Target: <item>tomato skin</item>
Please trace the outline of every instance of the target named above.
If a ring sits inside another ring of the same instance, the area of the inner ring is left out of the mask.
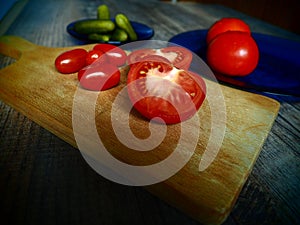
[[[91,64],[96,62],[99,63],[105,63],[107,61],[105,53],[99,50],[93,50],[95,49],[91,50],[87,53],[86,60],[86,65],[91,65]]]
[[[207,51],[207,62],[211,69],[215,71],[226,75],[235,76],[244,76],[250,74],[256,67],[258,63],[259,59],[259,50],[257,45],[254,39],[249,35],[243,32],[234,31],[230,31],[219,35],[209,44]]]
[[[78,72],[78,79],[80,83],[81,87],[82,87],[89,90],[96,91],[103,91],[111,88],[115,86],[119,83],[120,79],[120,71],[115,65],[102,63],[100,64],[93,64],[85,67]]]
[[[223,18],[217,21],[209,28],[206,39],[207,44],[208,44],[217,36],[222,33],[229,31],[239,31],[244,32],[250,35],[251,33],[251,31],[249,25],[244,22],[243,20],[236,18]]]
[[[86,65],[86,61],[87,51],[84,49],[77,48],[75,49],[64,52],[58,56],[55,60],[55,66],[57,70],[61,73],[66,74],[74,73],[79,71],[81,69]]]
[[[155,120],[157,122],[161,122],[161,118],[166,124],[175,124],[187,120],[195,114],[202,104],[205,98],[206,88],[204,80],[198,75],[192,72],[178,69],[169,64],[159,61],[160,62],[149,61],[151,62],[143,61],[144,62],[136,63],[129,71],[127,81],[127,88],[129,97],[135,109],[141,113],[146,118]]]
[[[97,44],[92,48],[95,50],[99,50],[105,53],[107,59],[109,63],[113,64],[117,66],[121,66],[124,65],[127,59],[127,56],[124,50],[119,47],[110,44],[106,44],[102,43],[104,44]]]
[[[140,61],[147,56],[154,55],[163,57],[167,59],[177,68],[186,70],[189,68],[192,61],[192,53],[187,49],[182,47],[176,46],[169,46],[171,47],[167,47],[160,49],[150,49],[148,48],[136,50],[132,52],[128,55],[128,59],[127,63],[130,65]]]

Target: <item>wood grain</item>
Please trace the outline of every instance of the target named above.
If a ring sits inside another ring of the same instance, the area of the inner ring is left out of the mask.
[[[199,171],[198,167],[201,160],[206,160],[205,153],[213,150],[207,149],[212,127],[212,103],[221,97],[212,91],[219,88],[218,83],[206,80],[208,90],[207,99],[201,108],[198,113],[201,123],[200,127],[191,125],[190,130],[194,133],[197,129],[201,133],[194,154],[188,163],[175,175],[164,182],[146,187],[151,192],[205,224],[220,224],[227,218],[258,156],[279,109],[279,103],[269,98],[233,89],[225,86],[220,86],[224,99],[226,114],[226,121],[219,120],[217,124],[223,124],[226,128],[224,139],[218,153],[209,167],[203,171]],[[14,63],[0,71],[0,95],[1,99],[40,125],[75,147],[77,147],[72,127],[72,107],[77,85],[77,74],[63,75],[56,71],[53,62],[60,53],[79,46],[60,48],[53,48],[38,46],[21,38],[13,36],[1,36],[0,41],[0,48],[2,53],[18,60]],[[165,141],[150,153],[142,154],[129,150],[119,142],[110,123],[111,108],[115,97],[124,86],[126,78],[126,70],[124,69],[122,75],[122,83],[118,87],[102,93],[97,101],[96,110],[97,129],[102,131],[100,135],[107,149],[117,158],[129,164],[153,164],[155,159],[163,160],[161,152],[173,151],[180,135],[180,125],[169,126]],[[138,116],[132,115],[131,120],[131,129],[137,133],[148,129],[148,122]],[[83,98],[82,103],[88,102],[90,96],[96,93],[87,93]],[[124,120],[125,116],[121,112],[116,120]],[[86,130],[83,126],[81,135],[85,137]],[[92,49],[91,45],[81,46],[81,48]],[[126,101],[127,96],[123,95],[123,101]],[[83,108],[82,115],[87,115]],[[92,143],[88,136],[86,141]],[[182,145],[188,145],[188,141]],[[179,154],[187,154],[183,152]]]
[[[2,221],[9,221],[9,224],[19,225],[30,224],[67,224],[80,225],[84,223],[112,225],[118,224],[127,225],[169,225],[173,224],[188,225],[199,225],[200,223],[141,188],[124,186],[110,181],[100,176],[89,166],[76,149],[6,104],[0,100],[0,204]],[[251,173],[248,178],[231,213],[223,225],[245,225],[262,224],[266,225],[299,224],[300,206],[299,194],[300,177],[299,169],[300,131],[300,101],[290,96],[275,96],[281,103],[279,114],[276,119]],[[128,0],[124,1],[106,1],[112,12],[120,11],[126,13],[132,20],[141,22],[153,27],[156,31],[153,39],[166,41],[178,33],[198,29],[206,29],[215,21],[223,17],[233,16],[241,18],[249,24],[254,32],[268,34],[299,41],[299,36],[237,11],[219,5],[201,4],[190,2],[180,2],[172,4],[155,0]],[[71,22],[81,18],[95,17],[95,8],[104,1],[66,0],[30,0],[6,34],[20,36],[36,44],[55,47],[78,45],[82,43],[66,33],[65,28]],[[15,61],[0,55],[0,67],[2,68]]]

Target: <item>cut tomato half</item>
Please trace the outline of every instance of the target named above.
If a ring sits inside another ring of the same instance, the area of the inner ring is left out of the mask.
[[[132,66],[129,71],[127,81],[128,95],[133,104],[134,108],[138,111],[145,117],[160,122],[162,120],[167,124],[172,124],[181,122],[186,120],[193,116],[198,110],[202,104],[205,98],[206,88],[204,80],[198,75],[190,71],[179,69],[167,63],[159,61],[157,62],[149,60],[151,61],[143,61]]]
[[[187,49],[182,47],[176,46],[169,46],[171,47],[167,47],[160,49],[152,49],[148,48],[135,50],[128,55],[128,64],[130,65],[141,61],[146,57],[152,55],[164,57],[170,61],[172,65],[179,69],[181,69],[188,70],[192,61],[192,53]]]

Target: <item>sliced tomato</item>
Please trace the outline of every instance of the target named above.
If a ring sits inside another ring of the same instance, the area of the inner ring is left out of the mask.
[[[115,86],[119,83],[120,79],[120,71],[115,65],[102,63],[100,64],[96,63],[85,67],[78,72],[78,79],[80,83],[81,86],[86,89],[96,91],[103,91],[111,88]]]
[[[180,69],[188,70],[192,61],[192,55],[191,51],[185,48],[177,46],[172,46],[170,47],[162,48],[160,51],[162,55],[170,60],[174,66]],[[158,49],[157,51],[159,51]]]
[[[128,56],[127,59],[127,64],[130,65],[140,62],[144,57],[152,55],[155,55],[156,51],[155,49],[145,48],[144,49],[140,49],[132,51]]]
[[[130,67],[134,67],[133,66],[140,63],[141,62],[161,62],[171,66],[171,62],[166,58],[158,55],[148,55],[144,57],[139,61],[135,63],[130,65]]]
[[[190,65],[192,61],[192,53],[187,49],[182,47],[176,46],[169,46],[171,47],[167,47],[160,49],[150,49],[148,48],[136,50],[129,54],[128,59],[128,63],[129,65],[140,61],[145,57],[151,55],[155,55],[163,57],[167,59],[177,68],[186,70],[189,69]]]
[[[125,64],[127,57],[127,56],[124,50],[119,47],[110,44],[106,44],[102,43],[104,44],[96,44],[93,49],[95,50],[99,50],[105,53],[106,53],[106,57],[108,60],[108,62],[117,66],[121,66]]]
[[[192,72],[179,69],[167,63],[150,61],[143,61],[131,67],[128,74],[127,83],[128,94],[133,104],[134,108],[138,111],[145,117],[160,122],[162,120],[167,124],[172,124],[184,121],[193,116],[201,106],[205,98],[206,88],[204,80],[198,75]]]

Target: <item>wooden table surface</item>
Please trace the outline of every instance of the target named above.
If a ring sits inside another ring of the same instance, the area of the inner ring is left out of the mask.
[[[121,224],[143,224],[147,225],[178,224],[195,225],[199,223],[151,194],[141,187],[124,186],[110,181],[97,174],[85,161],[79,151],[25,117],[4,103],[0,102],[0,217],[3,224],[99,224],[104,225]],[[281,105],[279,114],[263,147],[259,157],[240,195],[232,212],[224,224],[229,225],[242,224],[300,224],[300,162],[299,158],[300,150],[300,99],[279,97]],[[203,5],[198,3],[184,2],[175,3],[152,0],[143,1],[133,0],[125,1],[109,1],[105,2],[113,12],[122,12],[128,15],[131,20],[142,22],[153,27],[155,31],[153,39],[167,41],[173,36],[181,32],[198,29],[207,29],[213,22],[222,17],[235,16],[244,19],[251,27],[252,31],[274,35],[300,41],[300,37],[294,34],[227,8],[217,5]],[[66,25],[77,19],[96,16],[96,7],[105,1],[66,0],[62,1],[30,0],[6,33],[19,36],[36,44],[54,47],[71,46],[81,44],[76,40],[66,33]],[[1,69],[14,61],[1,55],[0,60]]]

